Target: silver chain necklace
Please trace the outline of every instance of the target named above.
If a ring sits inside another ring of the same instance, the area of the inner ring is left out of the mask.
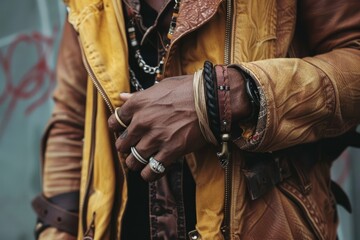
[[[137,61],[139,67],[146,73],[152,75],[156,74],[159,76],[163,74],[164,58],[167,51],[168,45],[167,43],[165,46],[164,53],[162,57],[157,66],[151,66],[146,63],[141,54],[139,45],[138,44],[136,37],[135,23],[134,20],[136,19],[137,15],[131,15],[130,13],[129,17],[130,17],[129,25],[127,29],[128,34],[130,41],[130,45],[134,48],[135,52],[134,56]],[[175,0],[175,3],[171,20],[167,36],[168,43],[171,39],[175,29],[180,5],[180,0]],[[130,76],[135,76],[134,72],[130,69]],[[129,13],[134,12],[129,7],[127,11]],[[140,83],[137,80],[138,84]],[[131,81],[133,81],[132,78]]]
[[[130,82],[133,87],[134,87],[137,92],[139,91],[143,91],[144,89],[137,78],[136,77],[134,71],[130,68],[129,67],[130,78]],[[156,84],[159,82],[155,80],[154,84]]]

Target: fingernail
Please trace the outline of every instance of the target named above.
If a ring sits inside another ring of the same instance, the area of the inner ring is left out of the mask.
[[[131,97],[133,95],[130,93],[124,93],[126,92],[118,94],[120,95],[120,98],[125,99],[127,99]]]

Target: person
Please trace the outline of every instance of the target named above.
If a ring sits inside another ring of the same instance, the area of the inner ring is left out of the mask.
[[[216,0],[187,1],[183,0],[128,0],[118,1],[67,0],[68,17],[64,27],[57,65],[58,84],[54,93],[55,107],[44,136],[42,165],[43,191],[32,203],[38,215],[36,234],[39,239],[305,239],[336,239],[337,218],[336,202],[350,207],[340,188],[331,179],[330,172],[331,164],[348,145],[359,146],[359,137],[355,129],[360,122],[360,2],[352,0],[324,0],[318,1],[270,0],[266,1]]]

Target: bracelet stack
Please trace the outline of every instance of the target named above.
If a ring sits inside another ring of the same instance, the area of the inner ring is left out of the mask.
[[[209,126],[212,132],[217,140],[217,142],[220,142],[220,121],[218,103],[217,88],[217,84],[215,80],[214,82],[215,74],[212,62],[206,61],[205,61],[203,69],[204,87],[207,114],[209,119],[208,122],[209,122]]]
[[[206,101],[205,92],[203,86],[204,85],[203,70],[198,70],[200,71],[195,72],[193,82],[193,87],[195,103],[195,109],[198,117],[200,128],[200,129],[206,141],[207,141],[215,145],[217,145],[217,140],[209,126],[210,126],[209,121],[208,110],[207,112],[205,101]]]
[[[194,80],[193,84],[194,90],[195,107],[197,115],[198,115],[200,128],[205,139],[209,142],[219,147],[219,151],[216,153],[222,167],[226,167],[229,162],[231,155],[230,145],[232,126],[232,117],[230,97],[230,86],[227,67],[226,65],[213,65],[210,61],[205,61],[204,64],[203,69],[198,71],[194,74]],[[241,122],[252,123],[257,119],[259,110],[260,98],[257,88],[252,78],[242,71],[241,73],[246,84],[246,92],[252,108],[250,116],[245,119],[242,119]]]

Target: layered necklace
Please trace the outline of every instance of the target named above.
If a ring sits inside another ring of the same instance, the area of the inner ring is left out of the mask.
[[[163,50],[161,55],[160,60],[156,66],[151,66],[146,63],[141,53],[139,44],[138,43],[136,35],[136,20],[141,23],[139,25],[140,30],[147,30],[142,23],[142,18],[138,11],[134,11],[132,7],[127,4],[126,5],[127,14],[129,18],[127,29],[128,36],[130,43],[131,48],[132,48],[134,53],[134,57],[139,67],[144,73],[152,75],[156,75],[156,79],[155,83],[160,80],[164,70],[164,59],[168,50],[170,42],[173,36],[174,31],[176,26],[178,16],[180,4],[180,0],[174,0],[175,2],[169,28],[167,33],[166,38],[163,42]],[[130,81],[136,91],[140,91],[144,89],[143,88],[137,78],[133,70],[129,68],[130,76]]]

